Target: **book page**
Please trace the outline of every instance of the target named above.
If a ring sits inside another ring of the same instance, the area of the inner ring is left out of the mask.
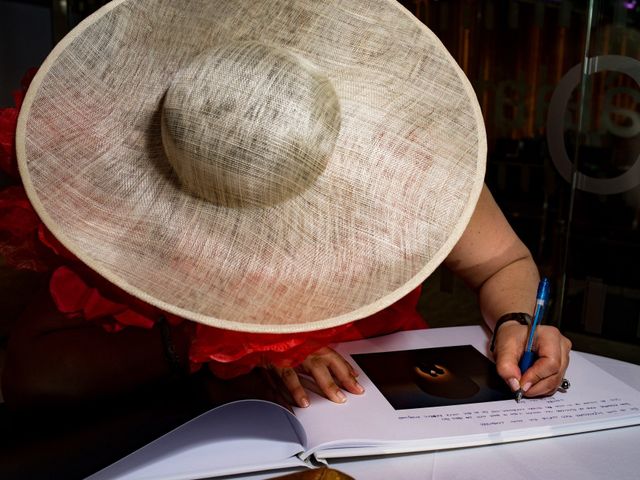
[[[296,456],[303,451],[304,435],[299,429],[292,414],[279,405],[261,400],[242,400],[215,408],[186,423],[108,467],[91,476],[86,480],[117,480],[134,479],[138,480],[187,479],[202,478],[292,467],[306,467],[305,463]]]
[[[361,374],[358,379],[367,392],[361,396],[348,394],[348,401],[340,406],[317,395],[311,395],[311,408],[296,410],[296,415],[306,429],[310,447],[321,458],[379,454],[461,447],[530,439],[636,424],[640,424],[640,392],[605,372],[574,351],[567,374],[572,386],[566,391],[559,391],[552,397],[525,399],[517,404],[508,389],[487,376],[480,374],[474,354],[487,353],[488,336],[481,327],[457,327],[406,332],[338,345],[336,349],[348,359]],[[448,373],[453,379],[448,387],[442,386]],[[468,363],[453,361],[463,353]],[[442,382],[433,386],[433,380]]]

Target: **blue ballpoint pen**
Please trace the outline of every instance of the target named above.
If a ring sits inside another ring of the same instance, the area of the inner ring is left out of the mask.
[[[536,304],[533,321],[531,325],[527,343],[523,355],[520,360],[519,367],[522,374],[531,367],[535,360],[535,354],[532,350],[535,332],[537,327],[541,322],[545,312],[549,297],[550,286],[548,278],[543,278],[539,284],[536,297]],[[516,393],[516,402],[520,401],[524,393],[520,388]]]

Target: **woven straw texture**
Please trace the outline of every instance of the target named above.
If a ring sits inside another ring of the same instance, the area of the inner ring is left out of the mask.
[[[423,281],[449,253],[469,220],[482,186],[486,145],[481,115],[469,82],[436,37],[393,0],[128,0],[112,2],[82,23],[56,47],[34,79],[20,115],[17,146],[20,168],[28,194],[43,221],[66,247],[97,272],[134,295],[169,312],[201,323],[234,330],[279,333],[328,328],[370,315],[397,300]]]

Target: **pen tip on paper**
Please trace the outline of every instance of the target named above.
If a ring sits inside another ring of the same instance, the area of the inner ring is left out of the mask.
[[[524,392],[523,391],[522,389],[518,389],[515,393],[515,399],[517,403],[519,403],[523,397]]]

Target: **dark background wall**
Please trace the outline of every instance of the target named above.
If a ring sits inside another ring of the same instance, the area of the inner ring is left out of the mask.
[[[22,1],[0,0],[0,107],[14,106],[10,93],[19,86],[20,80],[28,68],[40,65],[53,46],[50,1]]]

